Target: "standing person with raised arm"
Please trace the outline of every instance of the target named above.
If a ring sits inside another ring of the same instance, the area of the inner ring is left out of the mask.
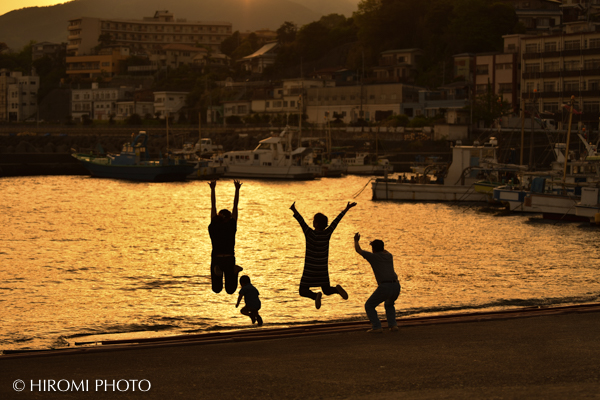
[[[354,237],[355,251],[368,261],[373,270],[378,286],[375,291],[365,303],[365,310],[372,325],[372,329],[368,330],[369,333],[382,333],[383,331],[380,321],[377,314],[376,307],[383,302],[385,308],[388,327],[391,331],[398,331],[394,304],[399,296],[401,288],[397,275],[394,269],[392,254],[384,249],[384,242],[378,239],[372,241],[370,244],[372,248],[372,253],[367,251],[362,250],[359,243],[360,239],[360,234],[356,233]]]
[[[306,223],[301,215],[297,210],[294,203],[290,208],[294,213],[294,217],[299,223],[304,233],[306,242],[305,261],[304,268],[299,288],[299,294],[304,297],[307,297],[315,301],[315,306],[318,310],[321,306],[321,299],[323,294],[330,295],[337,293],[346,301],[348,298],[348,293],[339,285],[332,287],[330,281],[328,269],[328,263],[329,245],[330,239],[335,229],[343,217],[356,203],[348,203],[346,207],[335,219],[328,227],[328,217],[321,213],[314,214],[313,223],[314,229],[310,228]],[[312,287],[321,287],[322,292],[316,293],[309,289]]]
[[[211,276],[212,290],[216,293],[220,293],[223,288],[223,280],[225,280],[225,289],[228,294],[232,294],[236,291],[238,275],[242,268],[236,265],[235,254],[235,239],[237,228],[239,193],[242,183],[238,180],[234,180],[235,192],[232,212],[226,209],[222,209],[217,214],[216,203],[216,195],[215,190],[217,182],[213,180],[209,184],[211,191],[211,222],[208,228],[212,244],[211,265]]]

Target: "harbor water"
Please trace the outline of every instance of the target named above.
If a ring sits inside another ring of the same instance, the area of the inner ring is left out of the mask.
[[[245,180],[241,189],[236,250],[237,262],[260,292],[264,328],[347,320],[367,320],[363,304],[377,286],[369,264],[353,250],[353,235],[360,231],[362,248],[370,251],[369,241],[382,238],[393,257],[403,290],[397,304],[397,317],[408,317],[596,302],[600,293],[600,230],[581,223],[546,223],[526,215],[498,215],[471,204],[402,203],[371,200],[370,177],[347,176],[304,182]],[[216,293],[211,290],[209,269],[211,245],[207,229],[210,221],[210,189],[206,181],[171,183],[138,183],[81,176],[42,176],[0,178],[0,350],[56,348],[81,339],[121,336],[172,335],[251,327],[250,319],[235,309],[237,294]],[[332,285],[341,284],[350,295],[346,302],[338,295],[324,296],[321,310],[315,309],[314,302],[297,294],[304,261],[304,237],[289,208],[293,202],[310,225],[315,212],[325,213],[332,221],[350,200],[358,202],[337,227],[330,244],[330,275]],[[216,188],[218,209],[233,207],[234,181],[221,179]]]

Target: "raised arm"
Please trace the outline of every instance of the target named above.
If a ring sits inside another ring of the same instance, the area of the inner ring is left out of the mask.
[[[238,213],[239,193],[240,189],[242,185],[242,183],[238,180],[234,180],[235,189],[235,193],[233,206],[232,213],[232,218],[236,220],[238,219]]]
[[[360,254],[362,250],[360,244],[359,245],[360,238],[360,234],[358,233],[356,233],[354,237],[354,239],[355,251]]]
[[[211,220],[215,218],[217,216],[216,203],[216,195],[215,191],[216,185],[216,180],[214,180],[208,183],[211,189]]]
[[[292,210],[294,214],[295,215],[293,216],[300,215],[300,214],[297,210],[295,206],[295,202],[291,205],[290,210]]]
[[[358,204],[354,202],[348,202],[348,203],[346,207],[332,222],[327,229],[327,230],[334,231],[341,220],[347,212],[349,210]]]

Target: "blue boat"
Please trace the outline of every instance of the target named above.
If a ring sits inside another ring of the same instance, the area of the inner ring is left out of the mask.
[[[188,175],[194,171],[194,165],[181,158],[163,158],[156,160],[151,160],[147,150],[147,133],[141,130],[131,143],[125,143],[120,154],[115,155],[97,156],[92,154],[74,153],[73,157],[80,161],[93,177],[109,178],[136,181],[155,182],[185,181]]]

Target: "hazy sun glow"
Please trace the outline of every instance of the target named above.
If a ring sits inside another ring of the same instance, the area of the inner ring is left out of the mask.
[[[0,15],[3,15],[11,11],[23,8],[39,6],[40,7],[53,5],[68,2],[64,0],[5,0],[0,3]]]

